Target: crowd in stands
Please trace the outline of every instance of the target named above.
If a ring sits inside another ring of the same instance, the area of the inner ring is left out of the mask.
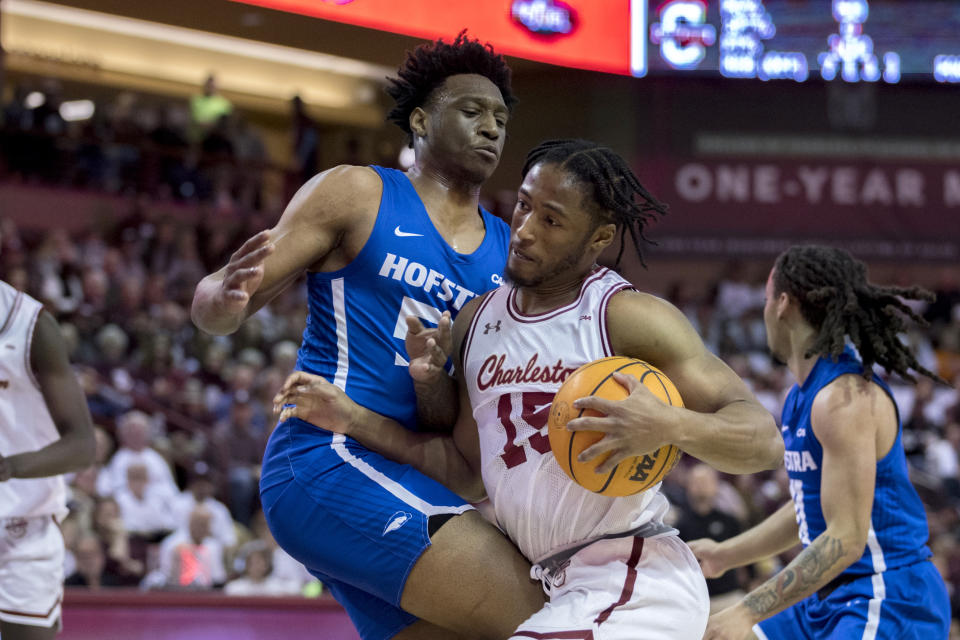
[[[62,525],[68,548],[67,584],[95,588],[126,586],[148,589],[222,589],[229,594],[294,594],[317,589],[310,574],[277,547],[265,525],[257,491],[260,459],[274,422],[271,399],[295,364],[298,344],[306,322],[306,292],[302,283],[291,287],[227,338],[200,333],[189,320],[193,289],[203,275],[223,265],[233,247],[268,224],[256,215],[224,225],[176,222],[153,213],[147,197],[108,228],[98,227],[71,235],[59,229],[20,229],[10,219],[0,219],[0,277],[42,301],[60,322],[97,428],[97,464],[70,477],[70,515]],[[930,326],[913,328],[904,337],[918,353],[921,363],[954,384],[952,388],[921,378],[916,384],[890,379],[900,407],[911,474],[928,510],[934,561],[948,582],[956,618],[960,613],[960,394],[960,285],[946,282],[935,286],[938,301],[915,306]],[[111,191],[148,162],[141,145],[125,146],[125,140],[147,137],[162,149],[180,148],[183,156],[157,155],[160,196],[217,197],[216,171],[207,175],[208,187],[184,163],[196,141],[213,149],[212,136],[230,137],[218,126],[241,122],[220,100],[205,109],[220,114],[204,123],[175,108],[151,116],[129,107],[120,93],[101,130],[95,121],[83,125],[70,160],[79,164],[56,179]],[[663,293],[690,318],[710,348],[732,366],[776,417],[791,381],[789,372],[767,355],[762,315],[763,282],[730,268],[707,293],[691,294],[683,282]],[[745,476],[720,475],[687,458],[663,485],[674,506],[672,520],[686,537],[727,537],[756,523],[790,499],[785,470]],[[5,176],[63,166],[43,155],[30,159],[6,144],[27,129],[27,117],[8,104],[4,114]],[[789,560],[789,554],[710,583],[715,597],[742,592]],[[249,153],[230,141],[240,169],[255,167],[262,157],[251,141]],[[62,127],[53,114],[34,111],[30,126]],[[86,135],[110,136],[111,143],[94,152],[85,148]],[[190,135],[191,122],[207,127]]]
[[[154,588],[214,588],[243,578],[237,592],[299,593],[313,579],[272,542],[259,511],[257,488],[260,458],[272,424],[272,397],[294,365],[299,337],[305,322],[303,291],[293,288],[231,338],[214,338],[195,330],[189,319],[189,306],[195,282],[225,256],[201,256],[197,248],[202,228],[155,219],[137,212],[106,234],[92,231],[72,238],[61,230],[21,231],[7,218],[0,223],[0,262],[4,279],[42,301],[59,320],[96,426],[97,464],[70,478],[70,515],[63,527],[69,545],[68,584]],[[237,240],[232,234],[222,240],[224,252]]]
[[[101,103],[90,102],[90,109],[82,119],[72,119],[62,107],[65,101],[61,84],[52,78],[16,83],[11,96],[2,107],[0,135],[0,164],[8,178],[124,194],[141,194],[156,198],[205,203],[228,212],[263,209],[265,173],[271,165],[260,131],[217,90],[215,77],[211,74],[198,94],[187,100],[166,99],[124,91]],[[311,121],[300,121],[304,125],[317,126]]]

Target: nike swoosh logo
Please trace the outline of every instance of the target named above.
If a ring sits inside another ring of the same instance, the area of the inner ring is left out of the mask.
[[[399,225],[394,229],[394,234],[399,237],[423,237],[423,234],[416,233],[406,232],[401,231]]]

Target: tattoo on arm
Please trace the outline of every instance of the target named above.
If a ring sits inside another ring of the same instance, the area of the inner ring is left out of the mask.
[[[744,598],[744,603],[752,613],[765,618],[808,596],[815,590],[837,575],[848,565],[838,563],[845,555],[841,540],[825,534],[816,539],[793,560],[787,567]]]

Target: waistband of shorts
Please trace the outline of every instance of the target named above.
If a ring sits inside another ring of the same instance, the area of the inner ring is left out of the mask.
[[[824,600],[833,592],[837,589],[858,579],[872,575],[870,574],[840,574],[817,591],[816,593],[819,600]]]
[[[576,543],[557,551],[552,552],[533,564],[541,568],[542,572],[548,575],[552,574],[578,552],[591,545],[600,541],[614,539],[630,537],[653,538],[679,534],[676,529],[661,522],[648,522],[636,528],[622,532],[609,534]]]
[[[877,574],[850,574],[842,573],[829,582],[816,592],[817,596],[821,601],[825,599],[837,589],[862,578],[872,578],[877,575],[882,575],[889,571],[894,571],[911,568],[924,562],[930,562],[929,558],[894,567],[889,567],[884,571]]]
[[[46,513],[44,514],[36,514],[24,516],[14,515],[0,516],[0,525],[11,523],[22,522],[49,521],[59,524],[56,514]]]

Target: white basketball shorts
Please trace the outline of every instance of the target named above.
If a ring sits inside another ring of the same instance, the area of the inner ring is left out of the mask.
[[[709,599],[705,580],[693,553],[675,534],[656,538],[618,538],[598,541],[573,555],[567,565],[548,578],[550,599],[543,609],[520,625],[511,640],[533,639],[540,640],[700,640],[705,630],[709,611]]]
[[[14,624],[49,627],[59,623],[63,590],[64,541],[58,525],[51,515],[26,518],[0,518],[0,620]]]

